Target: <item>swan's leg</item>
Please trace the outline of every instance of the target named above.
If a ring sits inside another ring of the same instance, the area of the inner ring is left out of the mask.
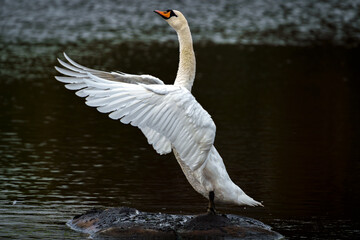
[[[208,213],[213,214],[215,215],[216,213],[214,201],[214,195],[215,197],[214,191],[210,191],[209,194],[209,204],[207,210]]]

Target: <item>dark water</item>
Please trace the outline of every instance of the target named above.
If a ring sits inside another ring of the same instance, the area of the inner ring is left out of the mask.
[[[206,201],[191,188],[172,154],[160,156],[155,153],[139,130],[112,120],[85,105],[83,101],[54,80],[56,59],[64,50],[73,58],[84,65],[105,70],[119,70],[132,73],[150,73],[171,84],[175,77],[178,59],[177,45],[158,38],[163,33],[166,39],[174,40],[174,34],[164,22],[150,11],[156,8],[167,9],[161,1],[140,5],[132,3],[124,7],[121,1],[105,1],[102,5],[89,1],[75,1],[70,4],[63,1],[35,1],[5,1],[1,8],[0,77],[0,239],[79,239],[88,237],[66,228],[65,223],[74,216],[93,207],[127,206],[153,212],[195,214],[205,211]],[[264,203],[265,208],[247,208],[219,206],[219,211],[253,217],[273,226],[275,230],[292,239],[353,239],[359,235],[360,167],[360,99],[359,95],[360,67],[359,32],[356,27],[348,28],[338,25],[337,15],[319,15],[323,10],[313,7],[309,10],[310,1],[287,1],[293,14],[287,19],[296,23],[296,16],[317,16],[335,24],[340,39],[353,39],[348,41],[335,41],[331,40],[301,43],[266,25],[255,37],[246,38],[251,43],[261,40],[259,45],[246,45],[243,41],[231,40],[214,28],[220,26],[238,39],[244,37],[234,27],[238,17],[229,22],[221,20],[218,8],[239,11],[231,14],[242,17],[252,9],[278,24],[279,18],[268,13],[280,6],[266,1],[240,1],[233,6],[222,0],[219,5],[194,3],[198,10],[189,8],[191,1],[173,4],[180,10],[183,4],[190,14],[189,21],[194,28],[195,47],[197,59],[197,76],[193,91],[197,99],[212,116],[217,126],[216,146],[223,158],[232,179],[251,196]],[[358,13],[359,2],[318,1],[321,6],[342,5],[329,12],[339,12],[344,24],[354,11]],[[209,20],[196,25],[206,9]],[[266,31],[274,33],[271,42],[262,37]],[[136,14],[136,6],[149,25],[145,25]],[[202,38],[206,31],[222,38]],[[295,27],[308,26],[306,18]],[[125,21],[115,21],[116,17]]]

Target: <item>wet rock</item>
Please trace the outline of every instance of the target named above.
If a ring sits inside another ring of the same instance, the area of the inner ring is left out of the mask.
[[[111,238],[121,239],[183,239],[193,238],[200,239],[220,239],[224,238],[237,239],[283,239],[282,235],[276,232],[272,231],[270,227],[257,220],[245,217],[234,215],[217,215],[207,214],[195,216],[189,215],[179,215],[159,213],[153,213],[141,212],[135,209],[127,207],[100,209],[93,209],[83,214],[76,216],[66,224],[75,230],[90,234],[93,239],[113,239]]]

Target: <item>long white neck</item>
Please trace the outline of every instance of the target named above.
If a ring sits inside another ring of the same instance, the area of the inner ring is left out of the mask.
[[[190,92],[194,81],[196,69],[196,63],[191,34],[189,27],[187,25],[177,32],[179,41],[180,57],[178,69],[176,78],[174,84],[175,85],[186,87]]]

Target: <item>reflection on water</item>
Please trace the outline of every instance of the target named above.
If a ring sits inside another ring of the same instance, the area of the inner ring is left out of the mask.
[[[249,47],[230,45],[196,45],[198,71],[194,89],[195,96],[209,112],[217,125],[216,145],[225,161],[230,175],[251,197],[263,201],[265,208],[245,208],[221,206],[219,210],[254,217],[271,225],[283,235],[296,237],[328,238],[332,237],[351,238],[359,228],[358,210],[352,208],[360,201],[358,185],[359,177],[359,100],[358,89],[359,69],[354,67],[359,60],[359,49],[272,47]],[[65,227],[64,223],[73,216],[93,207],[128,206],[146,211],[180,213],[198,213],[205,210],[206,201],[191,188],[172,155],[160,156],[148,145],[145,138],[138,129],[116,122],[84,105],[83,100],[78,98],[53,79],[56,53],[48,53],[51,60],[36,68],[27,63],[20,64],[24,72],[16,72],[17,66],[3,63],[6,67],[1,77],[0,152],[1,156],[0,179],[0,209],[2,217],[0,221],[0,237],[19,238],[79,238],[79,234]],[[110,70],[117,69],[127,72],[146,72],[157,76],[169,83],[173,81],[177,65],[177,48],[159,44],[134,46],[129,44],[111,46],[111,52],[99,50],[96,42],[90,45],[65,47],[71,57],[86,65]],[[80,55],[84,49],[93,49],[101,54],[94,56]],[[37,56],[28,56],[30,64],[41,59]],[[55,49],[59,56],[62,49]],[[12,77],[7,72],[15,72]],[[21,78],[27,72],[27,78]]]

